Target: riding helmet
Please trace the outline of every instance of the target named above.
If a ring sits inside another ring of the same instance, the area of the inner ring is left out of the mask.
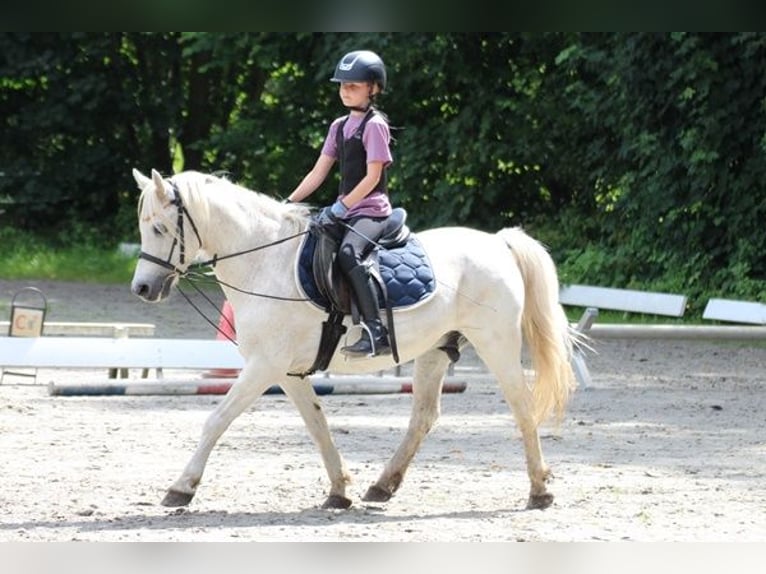
[[[385,90],[387,78],[385,66],[382,60],[376,53],[366,50],[351,51],[341,58],[336,66],[334,75],[330,80],[334,82],[370,82],[377,83],[381,92]]]

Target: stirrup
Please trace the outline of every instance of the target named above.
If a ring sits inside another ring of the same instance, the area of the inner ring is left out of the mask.
[[[391,348],[388,342],[387,334],[384,327],[377,342],[370,328],[364,321],[359,324],[363,330],[361,337],[356,343],[342,347],[340,351],[345,355],[351,357],[362,357],[360,356],[372,357],[386,355],[391,353]],[[365,344],[369,345],[369,350],[364,348],[356,348]]]

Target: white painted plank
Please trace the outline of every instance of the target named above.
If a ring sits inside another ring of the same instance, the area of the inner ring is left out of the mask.
[[[686,296],[666,293],[577,285],[567,285],[560,289],[559,299],[560,303],[566,305],[632,312],[680,317],[684,314],[687,300]]]
[[[761,325],[766,325],[766,304],[755,302],[750,302],[726,299],[710,298],[703,313],[703,319],[752,324]]]
[[[626,324],[595,324],[587,332],[588,336],[595,339],[614,339],[685,340],[766,340],[766,326],[742,325],[737,326],[727,325],[660,325]]]
[[[82,337],[40,337],[36,338],[14,337],[0,337],[0,367],[7,368],[164,368],[190,369],[241,368],[245,365],[237,347],[227,340],[173,339],[125,339]]]

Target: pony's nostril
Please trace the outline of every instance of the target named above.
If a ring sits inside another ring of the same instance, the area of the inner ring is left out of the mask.
[[[133,294],[140,297],[145,297],[149,290],[149,286],[145,283],[136,283],[138,284],[133,284],[132,289]]]

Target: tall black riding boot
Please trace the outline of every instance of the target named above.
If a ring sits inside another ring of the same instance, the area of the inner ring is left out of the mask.
[[[355,344],[343,347],[340,351],[349,356],[373,356],[391,353],[387,331],[379,317],[379,308],[376,290],[373,284],[366,266],[358,265],[348,273],[349,282],[354,292],[363,320],[362,324],[363,330],[361,338]]]

